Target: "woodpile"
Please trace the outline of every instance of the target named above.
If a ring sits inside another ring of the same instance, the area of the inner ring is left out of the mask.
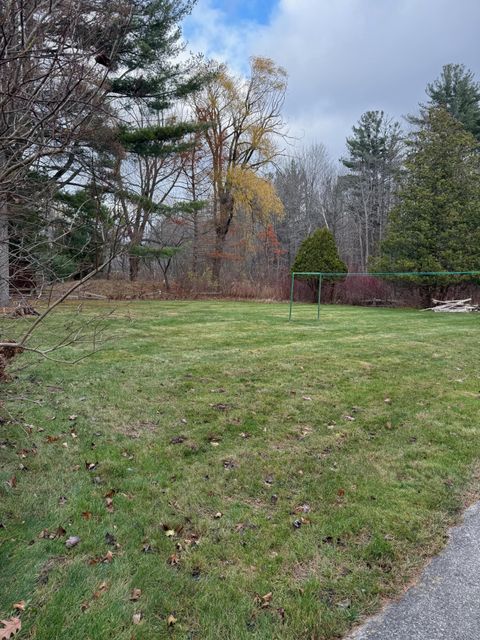
[[[468,298],[461,300],[447,300],[443,301],[434,299],[432,301],[434,306],[430,307],[424,310],[430,310],[436,312],[466,313],[480,311],[480,305],[472,304],[472,298]]]

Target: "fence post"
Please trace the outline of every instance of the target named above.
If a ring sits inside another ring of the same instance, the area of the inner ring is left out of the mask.
[[[318,291],[318,299],[317,316],[317,320],[321,319],[320,318],[320,313],[321,297],[322,277],[321,273],[319,276]]]
[[[290,297],[289,314],[289,321],[291,321],[292,317],[293,298],[294,294],[294,282],[295,274],[296,273],[292,272],[291,279]]]

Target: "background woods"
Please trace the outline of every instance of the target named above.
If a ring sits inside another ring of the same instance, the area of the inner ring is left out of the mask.
[[[253,57],[243,77],[232,72],[225,64],[187,57],[179,28],[193,3],[162,0],[83,0],[73,4],[64,0],[9,0],[1,7],[0,62],[0,306],[6,306],[23,295],[39,295],[51,284],[80,279],[106,262],[98,279],[152,281],[152,292],[278,297],[286,296],[288,275],[303,241],[320,228],[327,228],[342,261],[351,270],[434,268],[444,270],[478,268],[476,246],[478,218],[480,87],[472,73],[460,64],[445,65],[438,79],[426,86],[427,101],[402,126],[380,110],[365,112],[353,127],[340,162],[330,157],[320,141],[304,145],[288,137],[288,126],[282,114],[287,87],[286,71],[268,58]]]

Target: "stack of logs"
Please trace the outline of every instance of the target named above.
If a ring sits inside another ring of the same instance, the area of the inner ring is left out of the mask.
[[[472,298],[469,298],[461,300],[448,300],[444,301],[433,299],[432,301],[434,306],[424,310],[430,310],[436,312],[446,312],[463,313],[476,312],[480,311],[480,305],[472,304]]]

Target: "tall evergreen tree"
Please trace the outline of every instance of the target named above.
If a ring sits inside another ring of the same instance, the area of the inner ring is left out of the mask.
[[[407,174],[399,194],[399,204],[392,210],[387,237],[382,246],[382,257],[375,266],[382,271],[467,271],[480,269],[480,146],[473,136],[444,109],[434,108],[427,113],[424,124],[410,142],[410,150],[406,163]],[[446,283],[440,279],[436,283]]]
[[[342,163],[349,171],[340,181],[344,191],[347,210],[350,219],[357,232],[357,249],[351,261],[359,269],[367,271],[370,259],[378,255],[379,245],[383,238],[389,212],[393,204],[403,153],[402,137],[399,123],[391,120],[381,111],[368,111],[361,116],[357,126],[353,126],[353,135],[347,139],[348,156],[342,159]]]
[[[480,141],[480,83],[476,81],[473,73],[462,64],[448,64],[443,67],[441,75],[432,83],[428,84],[426,91],[430,101],[425,105],[421,105],[421,119],[428,118],[428,110],[434,107],[439,107],[444,109],[464,126],[466,130],[473,134]],[[418,118],[412,117],[413,121],[418,123]]]

